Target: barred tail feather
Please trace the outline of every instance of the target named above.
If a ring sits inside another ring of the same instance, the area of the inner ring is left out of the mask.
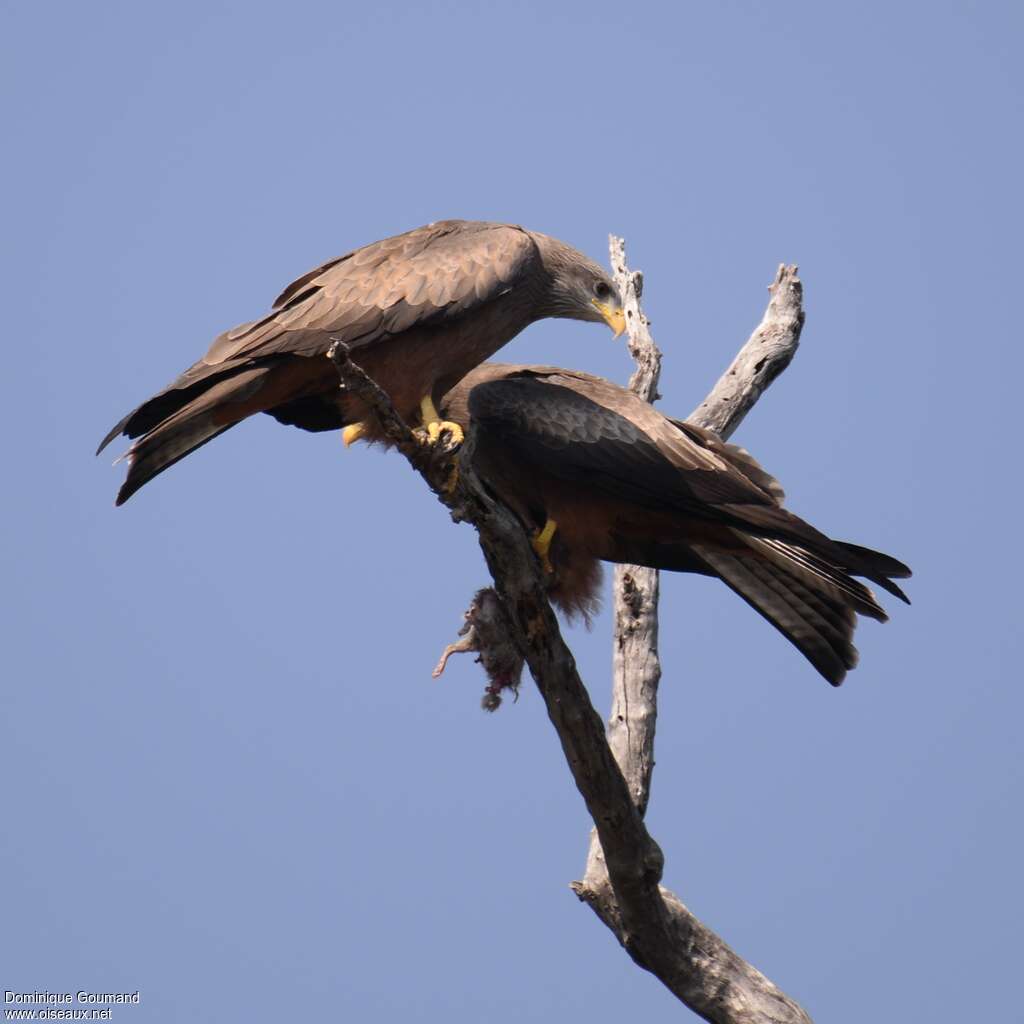
[[[726,550],[703,545],[693,545],[694,553],[707,564],[708,568],[794,644],[824,678],[836,687],[842,683],[848,670],[857,666],[858,653],[852,642],[856,621],[855,607],[859,611],[865,602],[861,595],[853,596],[860,584],[846,577],[852,587],[836,585],[836,580],[823,578],[797,561],[787,562],[778,555],[752,549],[748,551]]]

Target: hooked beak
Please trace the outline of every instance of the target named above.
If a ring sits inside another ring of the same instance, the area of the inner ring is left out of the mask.
[[[612,330],[615,338],[617,338],[625,331],[626,325],[626,321],[624,312],[621,308],[617,308],[608,303],[603,303],[595,299],[591,299],[592,303]]]

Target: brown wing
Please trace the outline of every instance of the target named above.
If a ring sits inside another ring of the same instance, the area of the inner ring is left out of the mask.
[[[458,221],[443,221],[357,249],[297,279],[276,299],[274,311],[262,319],[226,332],[216,339],[202,361],[209,366],[240,359],[256,359],[283,353],[308,356],[323,354],[333,336],[356,348],[409,329],[459,316],[513,288],[534,266],[539,257],[535,243],[525,230],[511,225]]]
[[[713,433],[670,419],[626,389],[605,380],[582,373],[545,367],[522,367],[470,391],[467,405],[472,419],[480,419],[525,461],[540,460],[547,471],[595,492],[643,507],[695,517],[804,547],[834,565],[872,580],[905,602],[907,597],[889,577],[908,577],[911,570],[890,556],[833,540],[781,506],[782,488],[746,452],[722,441]]]
[[[644,422],[660,433],[664,417],[621,387],[597,376],[553,366],[486,362],[477,367],[463,378],[444,398],[444,416],[459,423],[468,431],[470,420],[468,405],[470,392],[480,384],[506,379],[529,379],[566,386],[605,405],[621,405],[644,417]],[[715,454],[744,476],[776,504],[781,505],[785,497],[783,489],[777,480],[763,469],[757,461],[743,448],[724,441],[713,432],[678,419],[668,418],[669,423],[697,446]],[[671,433],[669,440],[670,450],[678,439]]]
[[[776,478],[763,469],[759,462],[744,448],[724,441],[712,431],[677,419],[670,419],[672,425],[686,434],[699,445],[717,453],[722,456],[749,479],[772,497],[777,504],[782,505],[785,499],[785,492]]]
[[[531,273],[539,259],[536,244],[526,230],[510,225],[450,220],[439,222],[352,251],[300,277],[283,291],[268,316],[226,331],[215,340],[207,353],[163,390],[124,417],[101,441],[98,452],[121,433],[133,439],[147,433],[220,381],[258,365],[268,366],[287,356],[313,356],[325,354],[333,337],[357,348],[408,330],[465,314],[514,287]]]
[[[525,463],[542,464],[547,472],[605,495],[652,508],[678,510],[705,517],[718,505],[778,507],[775,498],[729,462],[723,454],[701,444],[631,392],[602,379],[583,374],[546,367],[514,367],[500,377],[472,387],[467,398],[468,416]]]

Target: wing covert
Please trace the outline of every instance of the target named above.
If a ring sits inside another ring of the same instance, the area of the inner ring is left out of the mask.
[[[438,323],[461,315],[509,290],[536,266],[539,257],[535,243],[527,231],[511,225],[452,221],[443,221],[363,247],[329,262],[295,280],[276,300],[274,310],[262,319],[224,333],[215,340],[202,362],[210,365],[238,359],[256,359],[279,354],[314,356],[326,351],[328,337],[336,337],[355,348],[418,326]]]
[[[554,375],[542,379],[527,373],[476,385],[469,394],[469,414],[482,430],[508,450],[510,456],[560,478],[612,496],[651,507],[681,507],[696,511],[699,506],[726,504],[773,504],[770,496],[712,452],[706,451],[644,402],[651,415],[651,424],[636,421],[632,407],[616,409],[603,394],[592,397],[582,392],[592,381],[581,376],[581,390],[569,385],[576,379]],[[616,399],[629,394],[609,384]]]

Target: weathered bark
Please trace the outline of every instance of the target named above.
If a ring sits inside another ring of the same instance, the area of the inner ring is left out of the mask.
[[[804,321],[802,284],[797,275],[798,267],[780,265],[769,289],[770,299],[761,322],[704,400],[687,419],[694,424],[714,431],[727,440],[767,388],[787,367],[796,353]]]
[[[659,571],[634,565],[616,565],[613,576],[614,618],[612,706],[607,729],[610,746],[625,776],[632,796],[642,815],[646,811],[654,762],[654,742],[657,712],[657,690],[661,675],[658,644]],[[661,353],[650,334],[648,322],[640,306],[643,281],[641,272],[630,272],[626,264],[624,240],[612,235],[609,242],[611,268],[625,305],[629,350],[637,366],[628,384],[632,391],[648,402],[655,402],[661,369]],[[600,847],[593,833],[586,877],[591,878],[591,861],[600,854]]]
[[[659,886],[664,858],[641,819],[649,791],[653,747],[655,682],[647,696],[634,701],[624,688],[619,706],[628,741],[613,754],[602,722],[585,689],[546,596],[540,565],[517,518],[488,495],[473,471],[474,434],[471,429],[459,457],[459,484],[450,492],[445,486],[452,469],[452,457],[441,448],[426,449],[395,413],[386,395],[349,359],[346,348],[335,345],[331,354],[344,386],[358,390],[376,411],[389,437],[450,509],[455,520],[473,523],[495,585],[507,611],[515,643],[526,660],[560,740],[572,775],[595,825],[597,854],[584,882],[574,887],[611,929],[636,963],[653,973],[692,1010],[714,1022],[810,1022],[801,1009],[690,914],[677,898]],[[658,673],[656,657],[645,659],[657,618],[642,611],[652,592],[646,588],[627,612],[640,624],[623,648],[622,678],[632,677],[638,659],[644,663],[648,681]],[[768,361],[756,359],[750,365],[759,383],[730,388],[728,402],[745,412],[779,370],[772,372]],[[646,326],[638,307],[638,278],[632,278],[634,293],[627,301],[632,347]],[[777,278],[773,301],[786,280],[800,303],[794,268]],[[651,396],[655,393],[657,378],[656,361],[642,373]],[[637,745],[627,734],[643,720],[642,741]],[[797,316],[791,348],[795,348],[801,316]]]

